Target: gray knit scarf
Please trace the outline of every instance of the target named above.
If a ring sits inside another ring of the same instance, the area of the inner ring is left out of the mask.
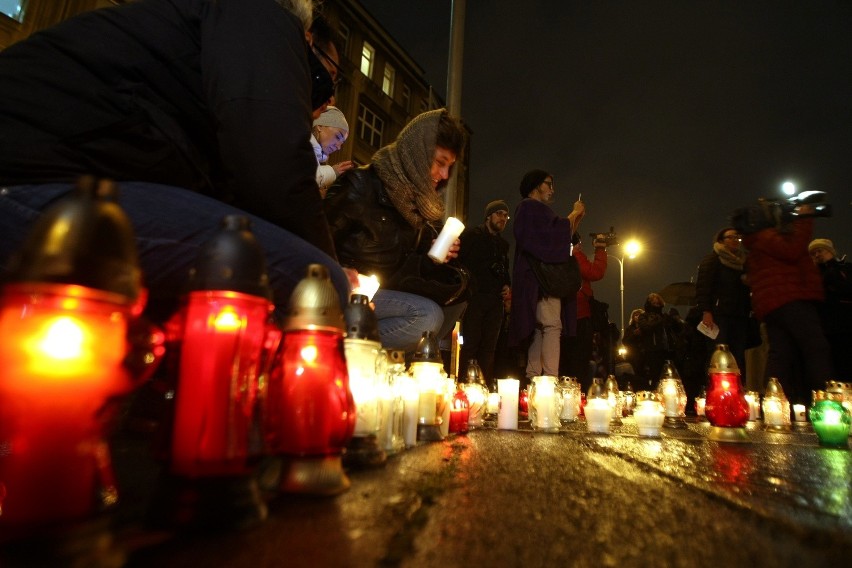
[[[744,271],[744,264],[746,257],[746,251],[742,249],[737,249],[737,251],[733,252],[726,248],[723,243],[716,242],[713,246],[715,252],[718,256],[721,263],[725,266],[740,271]]]
[[[433,162],[439,121],[444,109],[438,109],[420,114],[407,124],[400,133],[395,142],[378,150],[372,158],[372,165],[383,183],[390,199],[396,208],[409,224],[418,229],[426,222],[440,221],[444,214],[443,198],[440,192],[434,189],[430,175],[430,170]]]

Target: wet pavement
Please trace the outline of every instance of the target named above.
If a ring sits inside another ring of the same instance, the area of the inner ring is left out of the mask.
[[[127,546],[127,566],[473,566],[513,566],[843,566],[852,554],[852,451],[820,448],[812,431],[770,433],[752,427],[750,444],[729,444],[707,441],[707,423],[690,423],[685,430],[664,429],[661,439],[638,438],[635,424],[628,418],[608,436],[586,434],[584,422],[573,423],[556,434],[520,431],[479,430],[403,451],[380,468],[351,472],[352,488],[333,499],[283,495],[270,503],[268,520],[252,528],[192,536],[150,535],[127,526],[122,538]]]
[[[351,490],[335,497],[279,496],[268,502],[268,518],[249,527],[181,534],[153,530],[142,522],[155,497],[160,466],[151,457],[150,437],[125,434],[116,440],[113,455],[123,500],[113,518],[113,541],[109,551],[79,564],[139,567],[272,567],[467,566],[524,567],[584,566],[797,567],[847,565],[852,553],[852,450],[820,448],[811,429],[776,434],[750,427],[750,443],[737,444],[707,441],[708,423],[689,422],[685,429],[664,429],[662,438],[640,438],[631,418],[607,435],[588,434],[582,420],[552,434],[531,431],[523,421],[518,432],[487,428],[409,449],[389,458],[383,466],[350,472]],[[17,557],[9,566],[46,566]]]

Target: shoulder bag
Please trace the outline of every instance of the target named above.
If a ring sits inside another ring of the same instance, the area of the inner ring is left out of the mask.
[[[557,263],[545,263],[524,250],[526,257],[542,290],[547,296],[561,298],[569,298],[574,299],[581,286],[581,278],[579,266],[576,260],[572,255],[568,261]]]

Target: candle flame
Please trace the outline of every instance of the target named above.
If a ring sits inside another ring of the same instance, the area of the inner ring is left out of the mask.
[[[60,317],[47,324],[47,328],[43,337],[38,343],[38,348],[43,355],[55,360],[66,360],[79,358],[83,351],[83,344],[85,340],[85,334],[80,324],[71,317]]]
[[[236,309],[232,306],[225,306],[214,316],[212,324],[217,331],[230,332],[240,329],[243,325],[243,318],[238,314]]]
[[[300,355],[303,361],[310,364],[315,362],[318,355],[318,351],[316,346],[312,345],[309,345],[302,348],[300,352]]]

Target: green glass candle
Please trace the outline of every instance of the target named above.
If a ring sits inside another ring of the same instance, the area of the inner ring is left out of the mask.
[[[811,407],[809,414],[812,425],[818,437],[820,445],[828,447],[848,447],[848,438],[852,421],[848,410],[835,400],[819,400]]]

